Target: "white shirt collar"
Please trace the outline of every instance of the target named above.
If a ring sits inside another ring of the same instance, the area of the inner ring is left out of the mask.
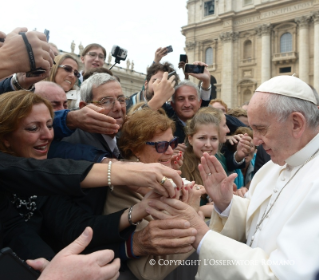
[[[108,145],[111,151],[113,152],[116,147],[117,149],[117,141],[116,137],[112,137],[108,135],[101,134]]]
[[[307,160],[318,150],[319,146],[319,134],[317,134],[307,145],[297,152],[291,156],[286,160],[286,163],[290,166],[295,167],[303,164]]]

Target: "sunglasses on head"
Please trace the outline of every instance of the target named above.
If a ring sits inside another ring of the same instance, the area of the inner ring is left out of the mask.
[[[67,72],[72,73],[72,70],[73,72],[75,77],[79,78],[81,76],[79,72],[75,69],[73,70],[73,67],[72,67],[68,65],[59,65],[58,67],[62,68]]]
[[[146,142],[147,145],[150,145],[155,146],[156,151],[159,153],[165,153],[170,145],[172,149],[175,149],[177,147],[178,143],[178,137],[175,137],[175,138],[168,142],[168,141],[150,142]]]

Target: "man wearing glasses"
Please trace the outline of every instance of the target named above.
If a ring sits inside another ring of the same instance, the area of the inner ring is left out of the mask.
[[[115,119],[116,123],[121,128],[125,119],[126,111],[126,104],[124,95],[120,84],[115,77],[103,73],[95,74],[85,81],[83,83],[81,87],[81,100],[78,107],[82,108],[89,104],[93,104],[104,109],[102,113]],[[79,129],[78,128],[70,137],[64,138],[64,141],[76,144],[77,143],[86,144],[111,153],[113,157],[118,159],[120,156],[117,146],[115,134],[111,135],[107,135],[103,134],[86,132]]]

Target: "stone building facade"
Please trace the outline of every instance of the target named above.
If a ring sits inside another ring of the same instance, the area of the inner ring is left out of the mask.
[[[186,38],[186,51],[189,62],[198,60],[206,62],[211,75],[211,82],[214,86],[212,97],[222,98],[231,107],[241,106],[244,102],[249,101],[254,91],[261,83],[274,76],[281,75],[295,75],[316,88],[319,92],[319,0],[187,0],[188,24],[182,28],[182,33]]]

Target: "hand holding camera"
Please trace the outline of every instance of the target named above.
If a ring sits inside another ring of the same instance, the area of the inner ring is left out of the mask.
[[[33,54],[32,58],[34,61],[35,68],[41,68],[45,70],[49,70],[52,66],[54,57],[53,51],[51,50],[49,45],[46,41],[46,37],[43,33],[35,31],[27,32],[27,28],[17,28],[7,35],[2,46],[0,50],[2,64],[3,66],[3,71],[1,68],[1,78],[18,72],[27,72],[31,70],[30,57],[30,51],[26,47],[23,37],[18,33],[25,32],[25,35],[29,44],[29,48],[31,49]]]
[[[199,61],[196,61],[192,63],[194,64],[185,64],[185,69],[184,67],[185,72],[194,77],[202,81],[202,88],[209,88],[210,84],[210,74],[207,68],[208,66],[208,65],[204,63]]]

